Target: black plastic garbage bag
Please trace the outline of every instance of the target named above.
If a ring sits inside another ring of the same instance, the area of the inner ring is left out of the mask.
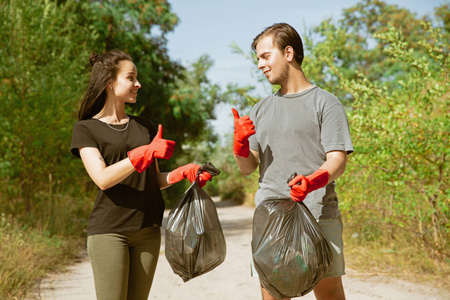
[[[224,261],[226,254],[226,245],[221,225],[219,221],[215,204],[206,192],[201,188],[196,180],[187,190],[169,214],[165,232],[165,255],[174,272],[182,278],[184,282],[208,272],[214,269]],[[220,173],[211,163],[207,162],[200,170],[206,170],[214,176]]]
[[[254,211],[252,246],[253,262],[263,287],[273,296],[280,299],[298,297],[309,293],[319,282],[327,272],[332,262],[333,256],[329,242],[311,213],[304,204],[295,202],[291,199],[265,199]]]

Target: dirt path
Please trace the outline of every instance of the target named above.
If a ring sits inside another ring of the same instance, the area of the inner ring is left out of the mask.
[[[224,262],[212,271],[185,283],[171,269],[164,255],[164,243],[161,247],[161,254],[149,299],[206,300],[254,300],[261,299],[258,280],[250,276],[249,265],[251,258],[251,233],[253,208],[231,205],[227,201],[217,203],[219,216],[224,232],[227,244],[227,256]],[[369,276],[347,269],[347,275],[343,277],[344,286],[348,300],[378,300],[382,299],[391,300],[450,300],[450,296],[443,291],[384,276]],[[67,273],[52,275],[43,280],[30,299],[51,300],[95,300],[95,293],[91,268],[86,254],[84,253],[79,262],[69,268]],[[295,298],[308,300],[315,299],[314,295],[311,293],[301,298]]]

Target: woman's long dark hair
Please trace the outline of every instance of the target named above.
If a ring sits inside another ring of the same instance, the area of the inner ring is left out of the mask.
[[[112,50],[100,55],[92,53],[89,59],[92,69],[88,87],[83,97],[78,114],[79,120],[85,120],[91,118],[100,112],[104,107],[106,100],[106,88],[108,84],[117,77],[120,62],[126,60],[132,61],[131,55],[119,50]]]

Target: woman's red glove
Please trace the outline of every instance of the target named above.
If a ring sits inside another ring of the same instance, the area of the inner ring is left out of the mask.
[[[329,174],[327,170],[323,169],[318,169],[317,171],[310,175],[306,177],[302,175],[295,176],[292,180],[290,180],[288,184],[291,188],[291,197],[294,201],[298,202],[302,202],[306,198],[307,194],[315,190],[327,185],[329,178]]]
[[[196,179],[196,178],[200,165],[192,164],[192,163],[180,167],[170,172],[168,176],[168,182],[169,184],[173,184],[178,182],[184,179],[188,179],[192,184]],[[198,181],[200,186],[203,187],[207,182],[208,181],[212,179],[212,175],[208,172],[204,171],[203,172],[199,174]]]
[[[172,156],[175,146],[175,142],[170,140],[166,140],[162,138],[163,129],[161,124],[159,125],[157,134],[156,135],[150,144],[139,147],[132,150],[128,152],[128,156],[132,164],[136,170],[140,173],[144,171],[152,162],[154,158],[168,159]]]
[[[248,158],[250,150],[249,146],[249,142],[248,140],[251,135],[255,134],[255,127],[252,120],[247,116],[240,117],[236,109],[232,108],[232,110],[234,117],[234,126],[235,124],[234,138],[233,151],[235,155],[244,157]]]

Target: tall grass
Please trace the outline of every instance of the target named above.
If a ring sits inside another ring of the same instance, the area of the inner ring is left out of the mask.
[[[61,263],[66,262],[71,250],[71,240],[56,236],[51,236],[48,231],[33,228],[19,224],[13,217],[2,214],[0,222],[0,260],[2,264],[0,268],[0,299],[21,299],[33,285],[36,279],[52,269],[61,265]]]
[[[74,257],[79,251],[85,240],[85,230],[90,207],[88,198],[75,198],[58,194],[36,194],[40,201],[35,201],[36,205],[29,213],[18,213],[11,207],[5,204],[5,194],[2,195],[2,213],[0,217],[0,298],[5,300],[14,299],[23,299],[41,277],[49,272],[63,269]],[[12,200],[8,203],[18,203]]]
[[[450,265],[448,261],[445,262],[435,259],[419,248],[415,247],[413,243],[406,238],[388,242],[387,239],[383,240],[376,240],[369,241],[356,234],[352,230],[352,224],[344,219],[344,240],[345,246],[344,250],[346,262],[346,265],[362,274],[382,275],[396,277],[412,282],[429,285],[440,288],[446,288],[450,293],[450,288],[448,284],[450,277]]]

